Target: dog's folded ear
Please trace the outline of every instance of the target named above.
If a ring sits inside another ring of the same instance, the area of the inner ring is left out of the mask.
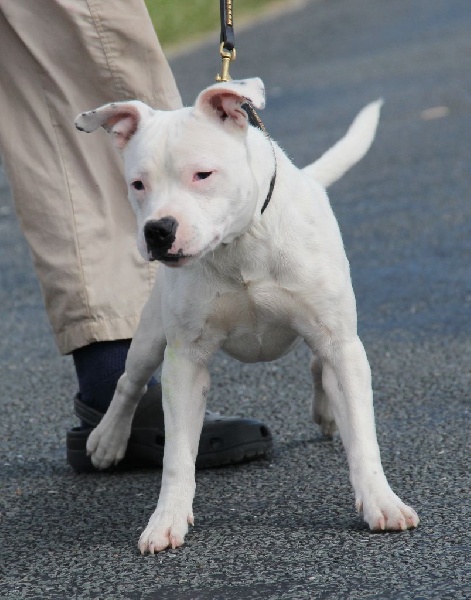
[[[107,104],[94,110],[82,113],[75,118],[75,125],[78,130],[89,133],[94,131],[101,126],[109,133],[113,135],[113,141],[117,148],[122,150],[137,130],[141,121],[153,113],[153,109],[144,103],[139,101],[127,101]]]
[[[248,116],[242,105],[248,101],[257,109],[263,109],[265,105],[265,95],[264,86],[262,80],[258,78],[252,78],[243,80],[233,80],[215,84],[201,92],[196,101],[195,106],[195,110],[214,116],[223,122],[228,120],[244,130],[248,124]]]

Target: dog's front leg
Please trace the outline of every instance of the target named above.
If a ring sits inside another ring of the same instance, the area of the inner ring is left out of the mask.
[[[160,314],[160,292],[158,288],[154,288],[152,294],[143,310],[140,322],[133,339],[127,357],[124,374],[120,377],[113,398],[107,411],[99,424],[91,433],[87,441],[87,451],[91,456],[92,463],[98,468],[103,469],[118,463],[125,455],[133,418],[138,402],[146,391],[148,382],[155,371],[162,363],[166,341]]]
[[[140,553],[160,551],[168,547],[175,548],[182,545],[188,529],[188,524],[193,524],[193,515],[192,506],[195,489],[195,463],[203,421],[210,380],[206,365],[201,362],[194,362],[181,352],[167,345],[162,372],[162,385],[165,422],[165,446],[161,490],[157,506],[139,540]]]
[[[349,340],[331,341],[322,354],[322,382],[330,403],[348,457],[351,481],[355,492],[357,509],[363,511],[364,518],[372,530],[402,530],[417,526],[419,519],[414,510],[402,502],[389,486],[381,464],[379,447],[377,442],[374,417],[370,369],[362,343],[357,336]]]

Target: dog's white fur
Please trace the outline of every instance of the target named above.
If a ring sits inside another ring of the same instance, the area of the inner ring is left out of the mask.
[[[200,94],[194,107],[169,112],[155,111],[138,101],[110,104],[77,117],[77,128],[90,132],[102,126],[113,134],[115,144],[123,153],[130,200],[138,219],[138,248],[145,259],[153,258],[143,234],[145,223],[172,216],[178,223],[173,244],[160,260],[170,268],[159,268],[154,288],[131,346],[124,373],[106,415],[89,437],[87,448],[97,468],[106,468],[124,458],[135,408],[156,368],[161,364],[166,441],[161,490],[157,506],[138,542],[142,553],[181,546],[193,517],[192,505],[195,489],[195,461],[210,381],[206,363],[218,348],[244,362],[272,361],[290,351],[298,340],[302,338],[313,352],[312,370],[314,385],[313,417],[325,434],[332,435],[337,425],[347,454],[357,507],[372,530],[401,530],[417,526],[419,520],[414,510],[403,503],[392,491],[383,472],[376,437],[369,363],[357,332],[355,299],[341,236],[324,187],[333,182],[364,155],[374,138],[381,102],[368,105],[356,119],[344,138],[304,171],[296,168],[284,153],[259,130],[249,125],[241,105],[248,98],[257,109],[264,106],[264,89],[260,79],[215,84]],[[260,214],[276,164],[277,174],[273,196],[266,211]]]

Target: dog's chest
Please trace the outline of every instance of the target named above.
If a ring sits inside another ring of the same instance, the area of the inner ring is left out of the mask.
[[[212,328],[216,328],[221,332],[223,339],[221,347],[226,353],[244,362],[270,361],[275,359],[289,351],[296,341],[298,336],[292,327],[291,311],[293,302],[288,292],[272,281],[264,281],[255,279],[241,278],[237,284],[219,291],[213,301],[211,313],[208,318],[207,324]]]

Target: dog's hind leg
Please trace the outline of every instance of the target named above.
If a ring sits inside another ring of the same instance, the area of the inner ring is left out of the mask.
[[[333,413],[328,396],[325,391],[322,380],[322,362],[318,356],[314,355],[311,361],[311,370],[313,381],[314,392],[311,409],[311,416],[314,422],[319,425],[322,432],[325,436],[331,438],[337,429]]]
[[[132,421],[136,407],[147,388],[147,383],[162,362],[166,344],[165,336],[160,315],[160,291],[155,287],[143,311],[139,325],[132,341],[126,362],[125,371],[118,382],[116,390],[108,410],[99,424],[91,433],[87,442],[87,450],[95,467],[103,469],[117,463],[124,457],[131,430]]]

